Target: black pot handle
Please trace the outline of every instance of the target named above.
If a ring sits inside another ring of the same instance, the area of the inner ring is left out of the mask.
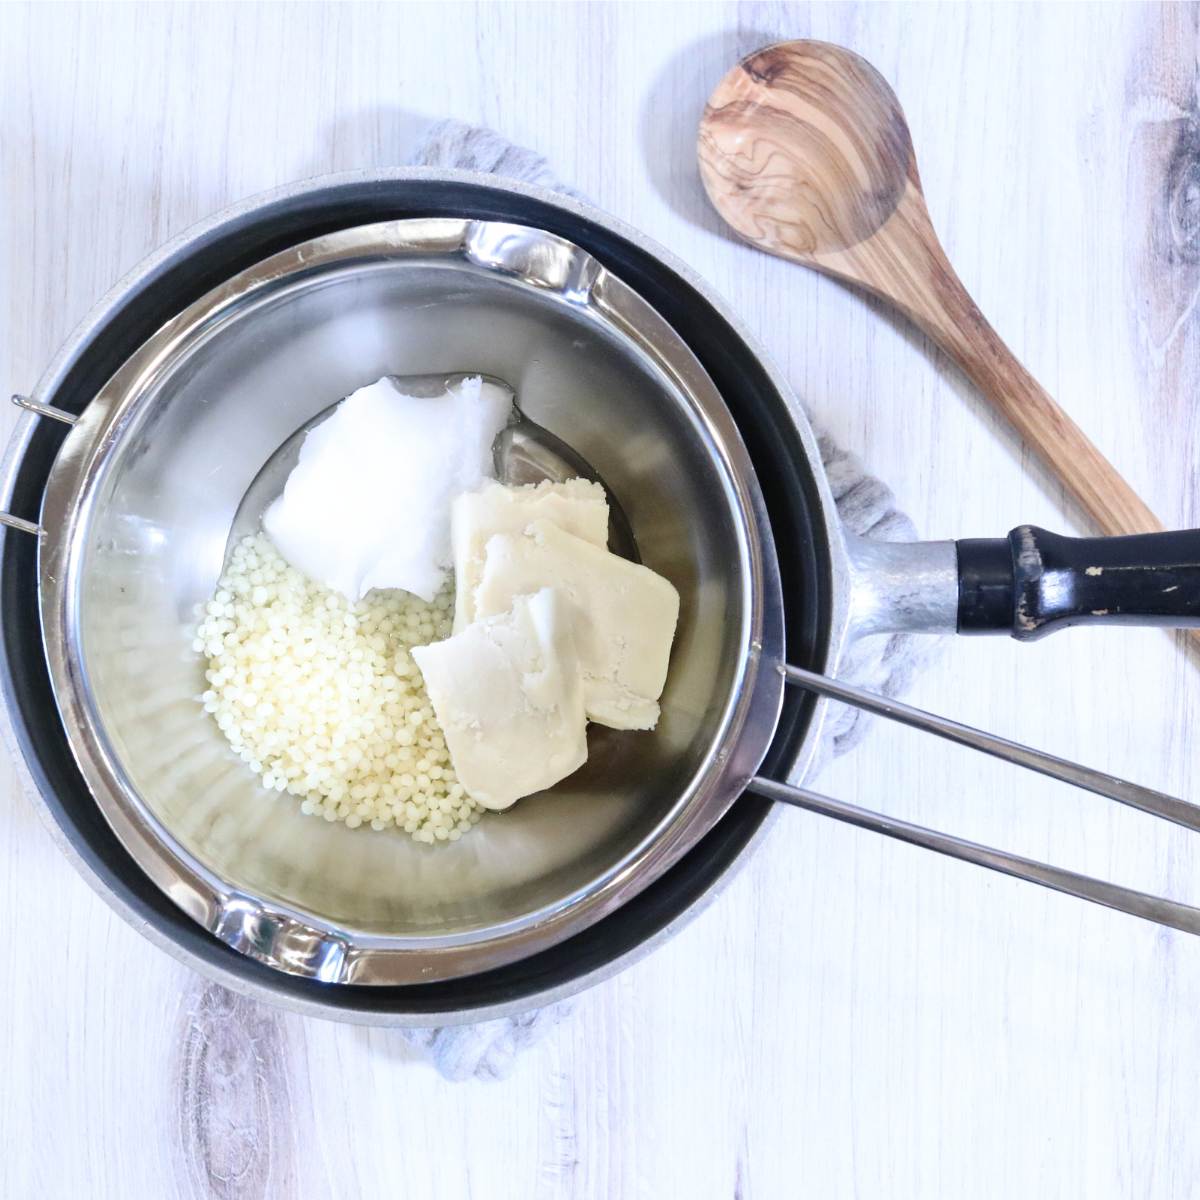
[[[1070,538],[1027,525],[1014,529],[1006,539],[972,539],[957,541],[959,590],[958,632],[965,634],[1008,633],[1020,640],[1033,640],[1055,630],[1077,624],[1116,624],[1200,627],[1200,529],[1115,537]]]

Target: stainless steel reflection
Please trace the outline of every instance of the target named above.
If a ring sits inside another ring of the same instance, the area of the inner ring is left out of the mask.
[[[59,707],[80,769],[111,825],[144,870],[193,918],[245,954],[290,972],[338,982],[404,983],[469,974],[521,958],[603,916],[657,877],[718,819],[756,768],[773,734],[781,700],[782,604],[765,510],[739,436],[714,387],[680,338],[622,282],[569,242],[519,225],[423,218],[342,231],[286,251],[239,275],[163,327],[105,386],[66,438],[45,491],[40,556],[44,640]],[[500,376],[517,388],[523,411],[590,461],[623,503],[643,561],[670,578],[682,594],[681,620],[659,729],[652,737],[593,730],[588,766],[549,795],[528,799],[452,847],[425,848],[398,836],[375,837],[301,816],[293,799],[260,789],[197,706],[203,668],[189,647],[190,626],[219,576],[234,515],[266,460],[335,399],[384,374],[444,374],[463,370]]]

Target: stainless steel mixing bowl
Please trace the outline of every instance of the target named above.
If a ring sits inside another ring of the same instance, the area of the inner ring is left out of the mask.
[[[725,811],[766,750],[779,709],[782,681],[768,665],[782,658],[779,590],[763,504],[738,433],[715,388],[681,338],[636,294],[587,253],[555,235],[508,223],[431,217],[359,227],[305,242],[249,268],[199,300],[144,343],[89,404],[62,447],[45,493],[40,568],[46,653],[72,751],[104,814],[143,869],[195,920],[233,947],[276,967],[329,982],[393,984],[471,974],[518,959],[602,917],[672,864]],[[660,724],[652,735],[592,729],[588,765],[555,789],[483,821],[470,837],[450,846],[422,846],[395,832],[381,837],[303,816],[294,798],[261,788],[198,705],[204,663],[189,647],[197,612],[215,589],[233,516],[266,459],[333,401],[382,376],[455,372],[495,375],[515,386],[522,411],[569,443],[599,471],[622,502],[643,561],[673,581],[681,596],[681,615]]]

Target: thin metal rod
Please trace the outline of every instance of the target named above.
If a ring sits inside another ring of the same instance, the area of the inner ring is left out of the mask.
[[[33,413],[70,425],[76,424],[79,419],[76,415],[51,405],[44,404],[33,400],[29,397],[19,394],[13,394],[11,398],[13,403],[22,408]]]
[[[0,524],[35,536],[42,536],[43,528],[37,524],[4,512],[0,511]]]
[[[20,394],[13,394],[11,398],[14,404],[39,416],[46,417],[70,425],[75,425],[79,418],[73,414],[53,406],[40,403]],[[45,532],[40,525],[5,512],[0,511],[0,524],[19,531],[39,537]]]
[[[755,776],[748,784],[748,789],[766,798],[810,811],[920,847],[1046,887],[1063,893],[1193,934],[1200,934],[1200,909],[995,849],[854,806],[808,790]]]
[[[1140,811],[1163,818],[1194,831],[1200,831],[1200,807],[1178,798],[1049,754],[810,671],[785,664],[781,669],[787,682],[929,733],[1117,801]]]

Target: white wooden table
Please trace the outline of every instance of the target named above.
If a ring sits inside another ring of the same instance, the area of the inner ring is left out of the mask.
[[[156,950],[115,917],[61,859],[5,762],[0,807],[0,1194],[9,1197],[712,1197],[1187,1197],[1200,1185],[1200,941],[794,812],[721,900],[667,947],[595,992],[500,1084],[447,1084],[391,1034],[304,1020],[228,998]],[[703,199],[693,163],[692,136],[706,90],[740,54],[783,36],[814,36],[854,46],[893,82],[910,119],[933,217],[969,288],[1030,367],[1171,525],[1198,525],[1197,393],[1200,371],[1200,9],[1182,6],[647,5],[0,6],[0,385],[27,390],[76,321],[113,280],[169,235],[237,198],[304,175],[398,162],[423,124],[444,114],[487,123],[540,150],[594,199],[688,259],[727,297],[782,363],[820,422],[887,479],[928,537],[994,536],[1025,520],[1070,532],[1079,516],[943,359],[870,302],[729,241]],[[954,643],[915,685],[915,702],[1195,799],[1200,673],[1161,632],[1070,631],[1031,648],[991,639]],[[1200,901],[1200,846],[1181,831],[903,730],[881,728],[821,781],[828,792],[1040,857]],[[192,1018],[224,1004],[229,1035],[216,1050]],[[62,953],[39,959],[42,927]]]

